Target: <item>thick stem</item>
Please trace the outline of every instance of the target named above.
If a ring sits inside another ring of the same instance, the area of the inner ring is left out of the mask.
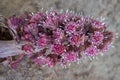
[[[5,57],[18,55],[23,53],[24,52],[20,49],[21,47],[21,45],[16,43],[15,41],[0,41],[0,58],[4,58]]]

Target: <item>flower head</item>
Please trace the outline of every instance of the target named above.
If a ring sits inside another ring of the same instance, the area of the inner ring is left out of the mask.
[[[43,47],[47,46],[49,41],[46,35],[44,34],[39,34],[39,36],[36,42],[36,43],[39,47]]]
[[[28,33],[24,33],[24,35],[22,35],[21,39],[25,41],[33,42],[34,40],[34,38],[32,34]]]
[[[82,36],[79,34],[74,34],[70,36],[69,40],[70,44],[74,45],[78,47],[82,44],[83,46],[84,42],[84,37],[86,36],[82,35]]]
[[[92,22],[91,23],[93,28],[97,29],[101,29],[105,28],[105,23],[97,20],[92,20]]]
[[[92,33],[90,36],[90,42],[97,45],[101,44],[104,38],[103,34],[101,32],[95,31],[93,35]]]
[[[74,52],[68,52],[64,54],[63,53],[63,58],[65,62],[72,62],[77,61],[78,57],[78,53]]]
[[[60,44],[53,44],[52,47],[52,51],[54,54],[58,54],[59,55],[65,52],[66,50],[64,45]]]
[[[10,28],[14,28],[14,29],[18,28],[19,25],[21,21],[21,19],[15,16],[12,17],[8,19],[8,23],[10,26]]]
[[[53,11],[50,12],[46,14],[46,19],[44,23],[43,24],[43,25],[45,28],[56,29],[56,28],[58,25],[58,16],[56,15],[57,13]]]
[[[30,20],[30,22],[38,22],[44,20],[45,16],[45,14],[41,12],[37,12],[39,13],[34,14]]]
[[[27,14],[17,17],[18,16],[13,16],[8,19],[8,25],[12,31],[10,32],[14,32],[18,39],[26,43],[22,45],[21,50],[26,53],[34,53],[29,57],[32,61],[41,66],[44,65],[51,66],[49,67],[54,66],[58,63],[65,64],[67,63],[76,61],[81,59],[83,53],[84,51],[87,56],[95,56],[106,50],[107,50],[112,42],[114,37],[112,32],[111,32],[106,29],[106,25],[101,21],[93,19],[93,18],[76,15],[70,12],[69,11],[65,13],[63,12],[52,11],[42,12],[41,11],[35,14]],[[28,43],[30,44],[25,44]]]
[[[23,50],[28,53],[33,53],[34,49],[32,45],[28,44],[24,44],[23,46],[22,44],[22,50]]]
[[[50,62],[49,58],[48,58],[44,56],[40,56],[42,57],[38,57],[32,60],[38,65],[41,66],[46,65]]]
[[[55,38],[55,41],[59,42],[63,39],[64,35],[65,35],[63,30],[59,28],[57,28],[57,29],[53,31],[53,38]]]
[[[96,46],[92,45],[85,50],[85,54],[89,56],[94,56],[98,55],[99,50],[98,50]]]
[[[65,27],[66,33],[70,34],[76,32],[76,28],[79,26],[74,22],[69,22],[68,25],[67,23]]]

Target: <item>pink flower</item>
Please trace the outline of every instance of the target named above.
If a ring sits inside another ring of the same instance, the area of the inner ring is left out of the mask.
[[[58,25],[58,16],[56,15],[57,13],[53,11],[49,12],[47,15],[46,13],[46,18],[47,18],[43,24],[43,25],[45,28],[56,29],[56,28]]]
[[[110,48],[111,44],[110,42],[106,42],[104,43],[99,45],[100,50],[103,52],[105,52]]]
[[[103,33],[96,31],[95,30],[94,34],[91,34],[90,37],[90,41],[92,44],[96,44],[97,45],[101,44],[104,38]]]
[[[69,39],[70,44],[74,45],[78,47],[80,46],[81,43],[83,46],[84,42],[84,37],[86,36],[82,35],[82,36],[79,34],[73,34],[75,35],[71,35]]]
[[[58,60],[58,55],[54,54],[50,54],[46,56],[48,57],[46,58],[49,58],[48,66],[51,67],[55,66],[57,64]]]
[[[36,32],[37,30],[37,24],[35,23],[30,23],[29,25],[25,26],[24,27],[24,31],[27,32]]]
[[[24,44],[23,46],[22,44],[22,50],[23,50],[28,53],[33,53],[34,49],[32,45],[28,44]]]
[[[66,50],[64,45],[60,44],[53,44],[51,48],[53,53],[56,54],[60,55],[61,54],[65,52]]]
[[[97,20],[92,20],[91,25],[92,23],[92,27],[98,29],[105,28],[105,23]]]
[[[39,47],[43,47],[47,46],[49,41],[46,35],[44,34],[39,34],[39,36],[36,42],[36,43]]]
[[[18,28],[19,25],[21,21],[21,19],[15,16],[12,17],[8,19],[8,24],[10,28],[14,29]]]
[[[51,11],[47,12],[47,10],[45,14],[45,12],[39,12],[35,14],[28,14],[28,13],[19,17],[13,16],[12,17],[8,19],[8,24],[10,28],[14,34],[14,39],[21,41],[26,42],[21,48],[24,52],[29,53],[36,53],[34,54],[30,54],[30,56],[26,57],[32,59],[35,63],[41,66],[44,65],[51,66],[49,67],[54,66],[58,63],[65,64],[71,62],[77,61],[82,57],[82,53],[85,52],[86,55],[89,56],[95,56],[99,54],[99,52],[101,52],[106,51],[109,47],[114,38],[113,33],[109,31],[106,29],[106,25],[102,22],[98,20],[95,20],[89,17],[87,17],[76,15],[68,11],[69,12],[63,13],[64,12]],[[30,44],[25,44],[28,43]]]
[[[43,12],[39,12],[35,14],[34,14],[30,20],[30,22],[37,22],[41,21],[45,18],[45,14]]]
[[[79,26],[74,22],[69,22],[65,27],[65,29],[66,33],[70,34],[76,32],[76,28]]]
[[[59,21],[65,23],[65,22],[69,22],[70,20],[73,16],[73,14],[69,13],[63,13],[59,14]]]
[[[32,60],[36,63],[36,64],[40,66],[47,65],[49,64],[50,60],[50,59],[44,56],[39,57],[41,58],[38,57]]]
[[[72,62],[77,61],[78,55],[77,57],[78,53],[74,52],[68,52],[64,54],[63,57],[64,61],[67,62]]]
[[[85,54],[89,56],[94,56],[98,55],[99,50],[98,50],[96,46],[92,45],[85,50]]]
[[[63,39],[64,35],[64,31],[62,29],[58,28],[54,31],[53,32],[53,36],[55,39],[55,41],[59,42]]]
[[[34,41],[34,39],[32,35],[33,34],[27,33],[26,33],[20,38],[23,40],[29,41],[32,42]]]

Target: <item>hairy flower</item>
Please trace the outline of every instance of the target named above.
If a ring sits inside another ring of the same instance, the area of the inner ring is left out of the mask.
[[[41,11],[37,13],[36,14],[26,13],[17,17],[18,16],[13,16],[8,19],[8,25],[12,33],[13,32],[15,36],[14,40],[15,39],[17,38],[20,42],[25,42],[25,43],[20,45],[23,46],[19,49],[22,49],[20,50],[26,53],[34,53],[28,57],[32,61],[41,66],[46,65],[50,67],[55,66],[57,63],[64,64],[76,61],[81,59],[83,52],[89,57],[89,56],[92,57],[96,56],[102,52],[108,50],[113,40],[114,36],[113,32],[108,31],[106,26],[103,21],[96,20],[92,18],[73,14],[72,12],[67,11],[65,12],[49,11],[43,12]],[[7,54],[2,54],[3,56]],[[12,56],[11,52],[10,55]],[[23,54],[26,55],[28,54]]]
[[[90,36],[90,42],[97,45],[101,44],[104,38],[103,34],[101,32],[95,31],[93,35],[92,33]]]
[[[21,21],[21,19],[15,16],[12,17],[8,19],[8,23],[10,26],[8,27],[13,28],[15,29],[18,28],[19,25]]]
[[[22,44],[22,50],[23,50],[28,53],[33,53],[34,49],[32,45],[28,44],[24,44],[23,46]]]
[[[31,23],[28,25],[27,26],[28,31],[32,31],[32,30],[37,29],[37,24],[35,23]],[[25,31],[26,31],[26,30],[25,29]],[[38,30],[36,30],[36,31],[37,31]]]
[[[51,48],[52,48],[52,52],[55,54],[58,54],[59,55],[65,52],[66,50],[64,45],[60,44],[53,44]]]
[[[68,25],[67,23],[65,27],[66,33],[70,34],[76,32],[76,29],[78,25],[74,22],[69,22]]]
[[[53,31],[53,38],[55,38],[55,41],[58,42],[59,42],[63,39],[64,35],[64,31],[62,29],[58,28],[57,29]]]
[[[68,62],[72,62],[76,61],[78,57],[78,53],[74,52],[68,52],[64,54],[63,53],[63,57],[64,61]]]
[[[105,23],[97,20],[92,20],[92,24],[91,22],[93,28],[98,29],[106,28],[105,27]]]
[[[98,55],[99,50],[98,50],[96,46],[92,45],[85,50],[85,54],[89,56],[94,56]]]
[[[58,25],[58,15],[57,17],[56,12],[53,11],[49,12],[47,15],[46,13],[46,18],[47,18],[43,24],[43,25],[45,28],[56,29],[56,28]]]
[[[21,39],[26,41],[33,42],[34,40],[34,38],[32,34],[28,33],[24,33],[24,35],[22,35]]]
[[[86,36],[82,35],[82,36],[79,34],[73,34],[75,35],[71,35],[69,39],[70,44],[74,45],[78,47],[82,44],[83,46],[84,42],[84,37]]]
[[[48,58],[44,56],[40,57],[41,58],[38,57],[32,60],[38,65],[41,66],[46,65],[50,62],[49,58]]]
[[[36,42],[36,44],[40,47],[46,47],[44,46],[48,45],[48,41],[49,41],[46,35],[44,34],[39,34],[39,36]]]
[[[45,16],[45,14],[41,12],[39,12],[35,14],[34,13],[31,19],[30,18],[30,22],[38,22],[44,20]]]

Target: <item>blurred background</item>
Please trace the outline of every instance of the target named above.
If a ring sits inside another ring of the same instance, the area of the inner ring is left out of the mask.
[[[77,13],[79,12],[83,14],[84,15],[91,15],[100,18],[101,16],[105,18],[105,21],[108,26],[108,29],[118,34],[118,39],[117,37],[113,45],[114,48],[112,48],[102,56],[99,56],[98,59],[93,60],[91,61],[87,59],[82,61],[82,63],[78,64],[74,63],[69,67],[68,67],[65,69],[59,66],[60,65],[53,67],[55,68],[41,67],[36,67],[38,66],[31,64],[25,62],[27,61],[23,61],[20,65],[16,70],[11,69],[11,68],[0,65],[0,80],[120,80],[120,0],[0,0],[0,15],[2,15],[8,18],[8,17],[13,15],[16,14],[18,15],[23,13],[26,11],[32,12],[36,12],[43,8],[45,10],[49,10],[52,8],[56,10],[62,10],[60,9],[67,10],[67,9],[75,11]]]

